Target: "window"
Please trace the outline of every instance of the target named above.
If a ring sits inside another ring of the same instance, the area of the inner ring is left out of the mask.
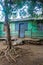
[[[39,30],[42,31],[43,31],[43,23],[39,23],[38,26]]]

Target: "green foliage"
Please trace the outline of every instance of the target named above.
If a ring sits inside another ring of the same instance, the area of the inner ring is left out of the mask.
[[[10,14],[11,16],[12,10],[14,9],[11,7],[12,5],[17,4],[17,8],[20,7],[24,6],[25,2],[26,2],[26,0],[4,0],[4,2],[6,6],[5,5],[3,9],[4,9],[4,12],[7,13],[9,15]],[[37,19],[38,15],[35,14],[34,13],[33,11],[34,11],[34,9],[36,5],[36,1],[40,1],[42,5],[42,10],[43,10],[43,4],[42,3],[43,3],[43,0],[30,0],[31,2],[28,9],[29,14],[31,14],[31,17],[36,17]],[[22,5],[22,1],[24,2]],[[41,17],[41,15],[39,17]],[[42,11],[43,12],[43,11]]]
[[[43,0],[36,0],[38,1],[42,3],[43,3]]]
[[[23,1],[21,0],[10,0],[10,3],[13,4],[19,4]]]
[[[33,11],[36,5],[36,1],[32,0],[30,6],[29,10],[28,10],[32,17],[34,16],[34,15]]]

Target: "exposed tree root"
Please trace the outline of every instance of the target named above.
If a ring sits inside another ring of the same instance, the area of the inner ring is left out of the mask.
[[[20,56],[19,55],[16,50],[17,48],[12,47],[10,50],[8,49],[9,48],[2,50],[0,55],[2,56],[0,57],[5,57],[6,58],[8,62],[12,62],[10,61],[16,62],[16,58]],[[2,54],[3,52],[3,56]]]
[[[16,62],[15,58],[13,58],[11,54],[8,54],[13,61]]]

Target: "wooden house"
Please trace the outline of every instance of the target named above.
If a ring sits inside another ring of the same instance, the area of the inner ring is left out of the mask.
[[[10,30],[11,36],[18,38],[38,38],[43,39],[43,18],[25,18],[21,19],[18,19],[20,20],[16,19],[11,21],[10,24]],[[0,22],[0,37],[4,37],[6,35],[6,31],[4,31],[4,22]]]

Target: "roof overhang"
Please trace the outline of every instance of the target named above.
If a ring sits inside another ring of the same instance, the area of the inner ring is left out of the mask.
[[[15,22],[18,21],[24,21],[28,20],[26,21],[38,20],[43,20],[43,17],[38,17],[40,18],[26,18],[16,19],[10,20]]]
[[[43,20],[43,17],[39,17],[37,18],[27,18],[15,19],[11,20],[13,19],[10,19],[10,22],[17,22],[26,21],[30,21],[37,20],[35,21],[42,20]],[[5,23],[3,22],[5,21],[1,22],[0,20],[0,23]]]

